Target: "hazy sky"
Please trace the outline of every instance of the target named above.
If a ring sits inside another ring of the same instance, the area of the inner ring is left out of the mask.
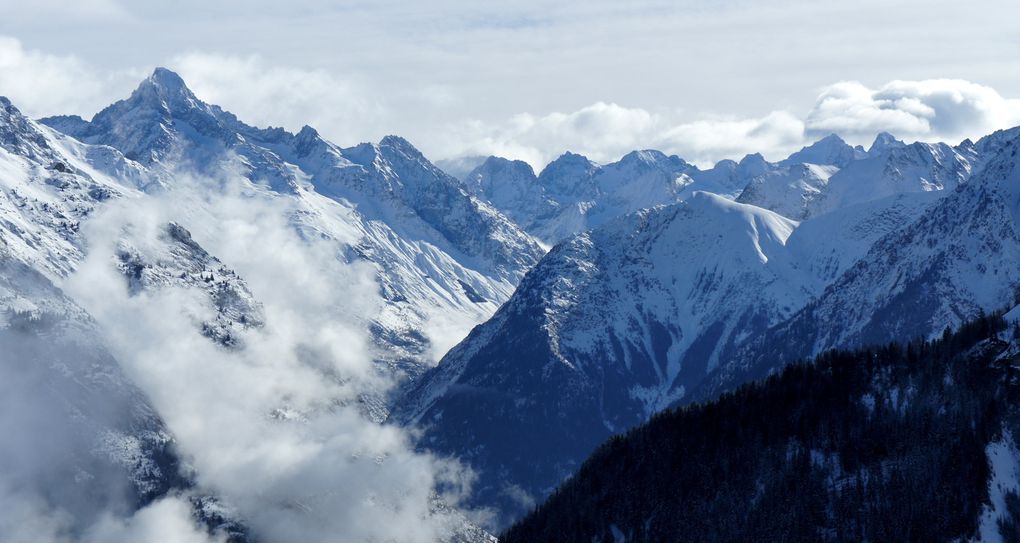
[[[835,131],[856,143],[865,143],[883,128],[907,139],[961,139],[1020,122],[1020,30],[1020,9],[1015,2],[868,1],[627,1],[489,2],[467,1],[181,0],[175,1],[113,0],[0,0],[0,91],[32,115],[72,112],[88,115],[131,90],[157,64],[177,70],[202,99],[220,104],[250,123],[282,125],[292,130],[308,123],[344,146],[394,133],[406,136],[433,158],[492,152],[524,158],[537,166],[566,149],[583,152],[603,162],[637,147],[657,147],[703,163],[756,150],[775,158],[823,132]]]

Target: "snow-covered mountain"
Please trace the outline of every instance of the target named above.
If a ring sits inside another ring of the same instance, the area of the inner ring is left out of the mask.
[[[813,355],[827,348],[878,344],[906,337],[931,336],[968,320],[983,311],[989,311],[1014,296],[1020,284],[1020,162],[1016,158],[1020,143],[1015,129],[990,135],[979,145],[993,149],[993,155],[982,157],[982,166],[968,181],[927,207],[917,217],[877,240],[859,260],[827,286],[822,293],[791,319],[749,341],[740,354],[710,380],[711,385],[698,394],[709,396],[736,383],[772,371],[782,363]]]
[[[709,193],[697,193],[685,202],[643,211],[573,237],[554,248],[523,281],[514,296],[491,320],[479,327],[445,357],[438,368],[405,398],[398,416],[427,429],[422,442],[432,450],[460,456],[482,471],[479,500],[487,505],[498,504],[507,521],[553,489],[601,441],[640,422],[677,401],[733,350],[749,332],[780,322],[805,303],[810,293],[799,287],[796,274],[780,254],[796,223],[767,210],[740,204]]]
[[[26,118],[6,99],[0,98],[0,134],[3,138],[0,147],[0,189],[4,197],[0,202],[8,258],[21,261],[57,284],[75,270],[85,257],[86,249],[79,227],[106,203],[125,198],[143,198],[140,187],[151,187],[160,182],[162,173],[152,172],[110,147],[83,144]],[[226,344],[231,343],[231,331],[259,325],[262,320],[261,309],[240,277],[197,244],[186,229],[176,224],[167,224],[147,247],[147,256],[123,239],[118,247],[116,264],[132,292],[169,286],[200,289],[217,308],[216,319],[200,324],[206,334]]]
[[[174,437],[148,399],[125,375],[83,302],[60,289],[98,247],[87,242],[82,227],[118,202],[142,204],[187,191],[199,199],[238,182],[252,201],[277,203],[303,242],[327,249],[331,261],[370,269],[381,311],[361,315],[377,368],[389,377],[411,377],[390,420],[422,428],[421,447],[464,460],[479,472],[472,503],[496,508],[503,525],[552,491],[605,438],[641,423],[665,407],[704,398],[826,348],[937,333],[1009,298],[1020,283],[1020,178],[1017,128],[960,145],[903,143],[884,133],[866,151],[831,135],[774,164],[756,154],[703,169],[655,150],[634,151],[604,166],[568,152],[536,174],[526,163],[493,157],[447,164],[453,178],[399,136],[343,149],[306,126],[298,132],[253,127],[195,96],[175,73],[159,68],[129,96],[86,120],[71,115],[31,121],[0,97],[0,337],[18,348],[17,367],[4,358],[5,370],[50,387],[35,401],[50,427],[81,421],[67,436],[69,454],[54,472],[82,482],[110,469],[130,488],[123,511],[192,484],[174,451]],[[182,213],[148,229],[114,231],[109,263],[130,296],[182,290],[197,296],[208,311],[192,316],[202,344],[226,353],[244,353],[246,335],[268,328],[271,318],[247,281]],[[358,397],[372,419],[389,415],[389,399],[373,389]],[[324,413],[348,400],[329,397],[314,408]],[[467,541],[489,537],[463,521]],[[107,496],[95,503],[102,509],[117,500]]]
[[[999,133],[975,144],[900,145],[880,136],[874,157],[831,136],[793,156],[828,164],[788,161],[764,165],[737,199],[757,201],[804,220],[798,222],[763,209],[698,192],[684,202],[642,212],[570,238],[555,247],[525,279],[509,303],[446,356],[397,409],[402,420],[424,427],[423,447],[464,457],[483,473],[478,501],[498,506],[509,519],[552,490],[601,439],[634,425],[667,405],[708,398],[796,357],[808,356],[828,347],[936,333],[997,305],[1019,282],[1020,252],[1013,248],[1016,198],[1011,195],[1012,143]],[[737,374],[748,363],[758,371]],[[528,446],[533,443],[546,444],[539,453]]]
[[[710,192],[771,210],[797,221],[856,204],[877,200],[903,192],[940,190],[955,187],[968,176],[976,153],[965,145],[958,147],[917,143],[909,146],[885,133],[879,135],[869,150],[851,146],[833,133],[774,164],[757,154],[748,155],[739,162],[725,159],[709,169],[701,169],[677,157],[650,150],[631,152],[615,163],[600,165],[569,151],[550,163],[537,176],[526,163],[492,156],[464,177],[469,191],[515,220],[522,227],[549,245],[634,211],[682,201],[698,191]]]
[[[293,135],[279,128],[259,129],[246,125],[231,114],[199,100],[175,73],[159,68],[127,98],[99,112],[90,122],[73,116],[43,119],[44,123],[87,143],[112,146],[151,170],[154,181],[142,188],[159,191],[176,176],[185,174],[221,178],[224,171],[236,173],[297,207],[291,221],[307,237],[334,241],[339,257],[348,261],[367,260],[375,267],[381,295],[386,299],[386,312],[373,323],[381,360],[413,376],[423,370],[475,324],[485,319],[510,295],[518,280],[543,252],[539,245],[502,214],[468,194],[461,182],[442,172],[405,140],[390,135],[380,142],[343,149],[325,140],[310,126]]]
[[[68,515],[67,530],[76,533],[110,513],[125,515],[155,500],[194,486],[189,469],[178,456],[173,435],[142,391],[127,377],[93,318],[58,286],[81,264],[87,251],[80,227],[109,201],[141,197],[137,187],[149,184],[154,178],[142,167],[112,148],[82,144],[25,118],[6,98],[0,97],[0,345],[4,346],[0,361],[5,415],[0,422],[5,436],[18,436],[2,454],[4,492],[42,493],[21,495],[19,499],[35,499]],[[207,254],[178,225],[166,225],[165,236],[152,242],[172,257],[144,263],[125,245],[121,261],[108,263],[121,271],[125,287],[137,292],[153,288],[197,286],[219,310],[211,321],[194,323],[211,338],[225,344],[240,319],[257,326],[261,313],[242,280]],[[218,501],[206,495],[192,502],[196,518],[228,530],[240,541],[244,531],[232,518],[209,513]]]
[[[921,192],[933,192],[946,195],[969,178],[977,154],[968,146],[953,147],[943,143],[929,144],[917,143],[889,148],[878,154],[850,163],[831,176],[823,192],[813,200],[807,211],[808,215],[817,216],[834,210],[881,199],[898,194]]]
[[[767,208],[794,219],[801,220],[860,204],[879,201],[902,193],[931,192],[936,196],[957,187],[968,179],[978,154],[968,143],[953,147],[943,143],[937,144],[915,143],[908,145],[883,132],[878,136],[867,153],[851,147],[836,136],[830,136],[792,155],[764,173],[750,179],[736,201]]]
[[[460,183],[434,167],[406,141],[395,137],[341,151],[308,128],[295,135],[276,129],[258,130],[239,123],[231,114],[197,100],[175,74],[159,69],[127,99],[100,112],[91,122],[71,117],[50,118],[42,124],[26,119],[6,98],[0,101],[0,262],[4,267],[0,326],[4,347],[1,371],[32,395],[29,405],[25,424],[37,422],[67,437],[52,444],[61,461],[34,470],[13,466],[27,488],[70,492],[45,502],[68,511],[84,527],[91,521],[86,512],[125,515],[172,490],[194,496],[192,480],[175,455],[173,437],[143,394],[125,377],[92,318],[59,289],[105,241],[114,246],[106,265],[118,274],[129,297],[163,291],[195,293],[206,308],[190,316],[194,327],[221,349],[244,350],[243,332],[264,325],[266,315],[242,277],[203,247],[183,225],[192,219],[185,208],[180,220],[155,225],[126,223],[102,234],[113,239],[85,239],[83,225],[130,200],[142,209],[177,191],[217,194],[223,183],[246,179],[248,193],[275,198],[291,211],[291,226],[307,240],[325,240],[342,262],[370,261],[388,311],[372,323],[378,358],[412,374],[422,371],[444,346],[495,309],[541,252],[539,245],[499,213],[469,196]],[[243,538],[243,531],[211,497],[194,497],[194,517]],[[487,541],[492,538],[454,511],[440,512],[454,541]],[[371,418],[383,418],[387,407],[376,399],[366,403]],[[29,456],[49,445],[25,441]],[[429,511],[448,510],[440,499]],[[26,385],[48,387],[42,396]],[[4,423],[23,424],[20,418],[5,417]],[[90,494],[117,490],[122,496]],[[90,508],[78,516],[79,502]]]
[[[841,168],[858,159],[866,157],[868,153],[860,146],[852,147],[836,134],[829,134],[818,141],[794,153],[779,163],[780,166],[785,166],[804,163]]]
[[[504,213],[520,225],[530,225],[540,218],[555,214],[562,204],[550,195],[552,191],[539,184],[538,179],[530,165],[522,161],[490,156],[481,164],[468,173],[463,179],[467,189]]]
[[[668,156],[654,149],[630,152],[616,162],[600,166],[581,155],[567,152],[551,162],[537,176],[525,162],[490,157],[464,178],[469,190],[512,218],[526,230],[550,245],[575,234],[599,226],[629,213],[659,205],[676,203],[699,191],[706,191],[732,198],[739,194],[750,178],[772,167],[759,155],[750,155],[738,164],[732,161],[722,161],[710,170],[701,170],[676,156]]]
[[[825,194],[828,183],[833,174],[839,171],[836,166],[805,163],[797,163],[782,167],[775,168],[751,179],[735,201],[769,209],[796,220],[802,220],[808,217],[817,200]]]

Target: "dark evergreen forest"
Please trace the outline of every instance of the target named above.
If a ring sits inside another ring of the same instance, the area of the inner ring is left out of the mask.
[[[1020,437],[1018,357],[1011,355],[1011,341],[1020,336],[998,313],[981,317],[933,341],[915,341],[853,351],[830,351],[809,362],[796,363],[760,382],[746,385],[709,403],[690,405],[661,413],[647,423],[606,442],[548,500],[500,536],[504,543],[555,541],[655,541],[947,541],[976,537],[981,509],[989,501],[987,444],[1002,438],[1005,429]],[[1006,502],[1015,514],[1001,523],[1008,541],[1020,541],[1020,498],[1011,494]]]

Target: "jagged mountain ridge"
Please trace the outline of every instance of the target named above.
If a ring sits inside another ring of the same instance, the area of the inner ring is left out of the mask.
[[[527,163],[491,156],[463,178],[469,191],[517,221],[524,229],[550,245],[618,217],[641,209],[683,201],[697,191],[710,192],[768,209],[798,221],[856,204],[860,204],[911,191],[936,191],[957,186],[968,177],[976,152],[965,143],[955,148],[942,144],[905,144],[887,133],[879,134],[869,150],[851,146],[833,133],[778,162],[768,162],[759,154],[746,155],[741,161],[723,160],[710,169],[701,169],[678,158],[653,150],[635,151],[610,164],[599,165],[581,155],[568,152],[548,164],[537,176]]]
[[[722,161],[713,169],[701,170],[676,156],[668,156],[656,150],[642,150],[629,153],[616,162],[601,166],[579,154],[567,152],[548,164],[538,175],[524,162],[491,157],[463,178],[469,190],[516,220],[524,229],[550,245],[572,235],[598,226],[626,214],[658,205],[675,203],[700,190],[734,197],[743,187],[751,173],[767,167],[752,156],[738,164],[731,161]]]
[[[776,360],[790,361],[811,356],[828,348],[884,343],[901,337],[930,336],[947,327],[955,327],[1013,296],[1020,283],[1017,265],[1020,260],[1020,167],[1016,158],[1020,143],[1014,131],[1000,131],[985,139],[998,141],[993,152],[966,183],[929,206],[918,217],[876,241],[865,255],[835,280],[819,296],[789,320],[753,338],[727,368],[720,368],[708,387],[698,394],[710,398],[716,391],[774,370]],[[839,326],[819,327],[818,322],[837,322]]]
[[[106,203],[114,200],[143,197],[140,187],[151,186],[160,177],[111,148],[80,143],[25,118],[7,99],[0,99],[3,108],[0,129],[4,134],[0,155],[3,174],[0,178],[0,209],[3,213],[2,232],[9,258],[23,262],[58,284],[79,266],[87,251],[80,227]],[[145,262],[141,253],[121,240],[117,264],[132,292],[168,286],[189,287],[200,283],[208,298],[218,309],[217,321],[201,323],[208,333],[223,340],[230,337],[230,328],[259,325],[262,319],[261,309],[240,277],[202,249],[180,225],[168,224],[154,245],[166,250],[157,261]]]
[[[4,347],[2,360],[5,377],[13,380],[6,396],[18,405],[4,411],[19,414],[6,423],[22,421],[36,427],[12,450],[27,450],[38,457],[25,467],[23,459],[4,463],[16,470],[5,478],[33,489],[31,476],[50,480],[43,497],[49,505],[71,513],[71,530],[82,530],[104,513],[127,515],[152,501],[174,493],[193,492],[194,480],[189,467],[178,457],[174,437],[146,396],[127,376],[105,342],[103,333],[90,315],[59,286],[82,264],[89,251],[81,227],[112,201],[143,198],[139,187],[150,186],[155,178],[147,169],[109,147],[83,144],[24,117],[6,98],[0,98],[0,312],[0,340]],[[213,319],[194,323],[207,337],[226,346],[237,329],[261,324],[261,309],[240,277],[202,249],[181,226],[170,223],[147,247],[164,251],[160,258],[146,261],[142,253],[122,241],[118,259],[108,263],[120,272],[125,289],[136,294],[162,288],[197,288],[214,310]],[[202,508],[218,502],[214,496],[197,496],[193,506],[196,518],[227,531],[236,542],[244,539],[244,529],[230,516],[205,517]],[[40,427],[50,440],[35,447],[31,438]]]
[[[447,336],[465,333],[468,327],[488,317],[511,293],[518,280],[543,252],[539,245],[502,214],[466,193],[462,183],[439,170],[405,140],[391,135],[376,144],[364,144],[344,149],[325,140],[310,126],[293,135],[280,128],[258,129],[244,124],[231,114],[197,99],[175,73],[159,68],[127,98],[97,113],[91,122],[65,116],[41,121],[90,143],[112,145],[159,174],[164,183],[182,171],[221,177],[224,170],[233,171],[297,207],[292,222],[304,235],[333,241],[341,257],[349,261],[368,260],[375,268],[386,310],[372,325],[379,348],[378,357],[395,371],[415,377],[446,350]]]

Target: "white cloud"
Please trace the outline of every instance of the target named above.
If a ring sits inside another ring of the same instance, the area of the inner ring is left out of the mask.
[[[10,37],[0,36],[0,94],[9,97],[18,108],[31,117],[37,117],[59,114],[92,114],[110,103],[111,98],[137,84],[141,77],[139,71],[105,71],[97,69],[74,56],[53,55],[38,51],[25,49],[20,41]]]
[[[594,160],[609,160],[635,148],[660,120],[656,115],[639,108],[628,108],[610,103],[599,102],[570,113],[552,113],[540,116],[525,113],[516,115],[499,125],[490,125],[477,121],[467,121],[450,125],[440,132],[441,140],[431,145],[440,155],[463,156],[495,154],[527,161],[535,167],[540,167],[565,150],[587,153]]]
[[[127,517],[118,516],[109,511],[102,511],[92,524],[84,527],[76,527],[75,523],[84,519],[75,519],[66,511],[51,506],[45,498],[27,489],[16,490],[0,482],[0,539],[6,543],[128,543],[157,541],[169,543],[222,543],[226,539],[220,534],[209,534],[195,522],[190,505],[183,497],[171,496],[160,499],[140,509]]]
[[[761,151],[772,156],[798,149],[804,143],[804,122],[788,113],[780,111],[758,118],[708,117],[686,122],[678,122],[669,116],[640,109],[599,102],[570,113],[553,113],[543,116],[527,114],[517,115],[498,125],[489,125],[476,121],[452,125],[442,132],[448,137],[437,149],[439,155],[462,156],[494,154],[527,161],[537,170],[564,151],[581,153],[598,162],[614,161],[631,150],[653,148],[679,155],[692,162],[710,164],[722,158],[738,158],[744,154]]]
[[[834,132],[852,139],[872,137],[879,131],[888,131],[902,138],[913,139],[957,141],[967,137],[975,138],[998,129],[1010,127],[1020,123],[1020,100],[1004,98],[992,88],[968,81],[953,79],[933,79],[918,81],[892,81],[876,89],[869,88],[859,82],[843,82],[832,85],[823,90],[806,120],[808,130],[813,133]]]
[[[570,113],[553,113],[543,116],[519,114],[502,123],[488,124],[476,121],[450,125],[444,132],[447,137],[436,149],[437,158],[493,154],[529,161],[536,170],[567,149],[601,162],[611,161],[634,149],[655,148],[705,166],[724,158],[737,159],[748,153],[760,152],[770,159],[779,159],[829,133],[836,133],[853,144],[868,144],[879,132],[886,131],[908,141],[946,141],[954,143],[966,138],[976,139],[993,131],[1020,124],[1020,100],[1004,98],[992,88],[964,80],[940,79],[917,81],[893,81],[873,90],[858,82],[840,82],[824,88],[811,109],[803,117],[781,109],[760,117],[708,116],[686,121],[678,116],[599,102]]]
[[[682,123],[667,128],[658,136],[664,150],[678,154],[690,161],[702,164],[711,164],[723,158],[735,159],[750,153],[761,152],[769,158],[778,158],[800,147],[804,142],[804,122],[785,111],[777,111],[760,118],[741,119],[737,118],[711,118]]]
[[[70,542],[69,535],[73,520],[67,512],[51,508],[44,498],[32,492],[11,488],[4,480],[0,485],[0,540],[10,543],[45,543]]]
[[[187,176],[178,176],[173,190],[152,198],[115,204],[86,227],[90,250],[88,259],[64,287],[99,321],[126,372],[149,396],[196,470],[199,485],[221,496],[238,509],[260,539],[268,541],[386,541],[431,542],[441,539],[453,518],[431,512],[431,500],[438,484],[450,489],[452,503],[470,479],[457,465],[414,451],[409,438],[400,428],[372,423],[359,412],[359,395],[390,386],[389,377],[378,372],[368,352],[366,323],[380,308],[371,270],[339,261],[336,245],[323,241],[301,239],[287,221],[292,209],[282,201],[255,190],[231,188],[208,197],[211,180],[193,181],[204,188],[195,188]],[[212,309],[204,296],[176,289],[130,296],[112,263],[117,240],[128,234],[134,246],[145,252],[155,232],[170,219],[184,223],[199,243],[242,275],[265,308],[266,327],[243,335],[243,350],[225,350],[202,336],[192,316],[209,315]]]
[[[86,531],[81,539],[82,543],[129,543],[157,541],[168,543],[222,543],[226,539],[219,535],[211,536],[195,524],[189,503],[179,497],[168,497],[152,503],[126,519],[107,514]]]

